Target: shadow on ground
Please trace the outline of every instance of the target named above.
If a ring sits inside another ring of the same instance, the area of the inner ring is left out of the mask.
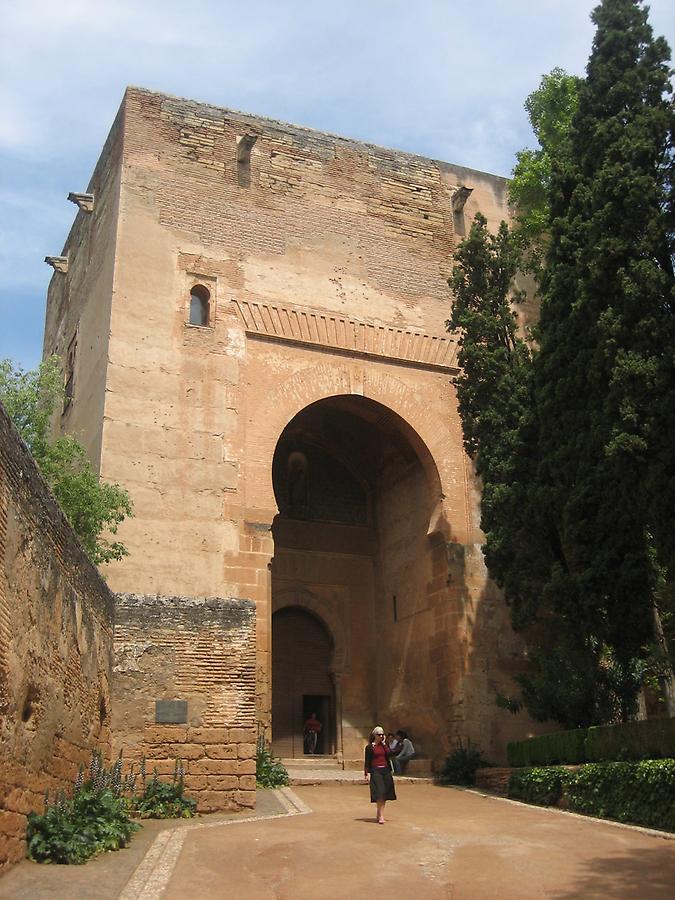
[[[622,855],[616,854],[602,858],[594,858],[586,862],[576,877],[574,885],[567,891],[551,895],[557,900],[577,900],[581,897],[586,898],[602,897],[617,900],[640,897],[651,900],[675,897],[675,846],[673,842],[664,840],[662,847],[628,852]]]

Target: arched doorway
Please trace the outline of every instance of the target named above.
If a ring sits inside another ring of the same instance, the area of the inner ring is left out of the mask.
[[[299,607],[290,606],[279,609],[272,617],[273,670],[272,675],[272,696],[273,748],[275,755],[286,758],[303,756],[303,724],[314,712],[323,726],[316,750],[317,755],[334,753],[335,708],[331,666],[334,645],[326,627],[316,616]]]
[[[441,496],[438,472],[426,446],[400,417],[379,403],[360,395],[339,395],[311,404],[295,416],[279,436],[273,462],[273,485],[279,512],[273,523],[272,608],[282,613],[289,597],[301,598],[295,604],[309,608],[341,636],[339,653],[333,653],[332,670],[326,671],[324,658],[313,657],[324,681],[332,678],[335,713],[332,721],[338,758],[354,762],[361,756],[364,739],[377,721],[391,729],[402,728],[418,737],[427,735],[427,748],[436,740],[439,696],[438,617],[447,600],[448,583],[446,545],[430,526]],[[272,642],[272,731],[276,754],[299,755],[295,738],[291,749],[287,736],[290,712],[283,704],[295,702],[294,722],[299,722],[299,701],[277,696],[284,683],[277,674],[283,664],[298,666],[302,627],[298,619],[281,639],[282,620],[274,612]],[[291,663],[279,663],[278,653],[285,654]]]

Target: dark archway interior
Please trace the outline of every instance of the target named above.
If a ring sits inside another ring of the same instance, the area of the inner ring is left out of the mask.
[[[301,412],[286,426],[277,446],[273,463],[273,481],[276,500],[281,516],[287,518],[364,525],[373,523],[372,499],[378,484],[397,477],[409,467],[420,462],[408,439],[402,433],[398,418],[390,411],[375,402],[356,396],[339,396],[314,404]]]
[[[303,756],[303,723],[314,711],[323,725],[316,750],[318,754],[332,754],[335,749],[334,735],[335,718],[333,688],[330,672],[332,651],[332,641],[329,632],[317,617],[300,608],[291,606],[278,610],[273,616],[272,622],[274,651],[272,688],[273,694],[274,748],[276,753],[283,758]]]
[[[272,573],[273,610],[278,610],[294,591],[311,597],[312,608],[327,621],[340,620],[349,649],[342,670],[333,672],[339,686],[335,701],[335,743],[338,754],[350,760],[360,755],[363,739],[376,720],[386,719],[388,725],[410,729],[426,727],[433,717],[428,681],[429,586],[433,580],[430,542],[427,533],[432,507],[438,498],[432,461],[419,439],[394,412],[362,396],[336,396],[310,405],[293,418],[280,437],[273,460],[273,485],[279,512],[273,524],[275,551]],[[273,737],[276,753],[287,755],[285,731],[278,719],[280,709],[301,708],[298,690],[278,667],[279,639],[276,623],[272,634],[273,678]],[[284,655],[293,644],[293,631],[285,633]],[[314,658],[318,671],[325,662]]]

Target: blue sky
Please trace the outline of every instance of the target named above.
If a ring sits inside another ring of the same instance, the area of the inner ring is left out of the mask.
[[[170,0],[23,0],[3,6],[0,48],[0,358],[9,357],[29,368],[40,359],[46,290],[52,272],[42,258],[59,253],[77,209],[65,199],[69,191],[83,191],[128,83],[321,129],[504,175],[510,174],[517,149],[534,145],[522,102],[555,65],[582,74],[594,36],[589,14],[596,3],[583,0],[341,0],[337,3],[300,0],[193,0],[189,3]],[[675,26],[670,0],[652,0],[650,20],[656,34],[665,34],[673,47]]]

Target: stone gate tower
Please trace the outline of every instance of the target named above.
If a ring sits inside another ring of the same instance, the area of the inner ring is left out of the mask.
[[[80,208],[50,286],[44,351],[62,357],[68,392],[60,427],[80,437],[103,478],[121,483],[132,495],[136,515],[120,531],[131,555],[108,570],[109,584],[120,593],[174,598],[153,620],[164,636],[142,666],[148,694],[136,710],[121,696],[117,727],[122,736],[130,719],[155,716],[148,698],[185,701],[190,724],[217,726],[238,703],[237,683],[219,681],[219,617],[195,632],[182,613],[200,598],[238,598],[256,603],[255,718],[270,730],[278,755],[300,755],[303,719],[315,711],[325,724],[320,750],[347,761],[360,759],[365,736],[375,722],[409,731],[429,757],[439,757],[457,738],[470,739],[496,761],[522,725],[494,705],[495,691],[510,692],[522,651],[481,559],[476,482],[464,452],[455,396],[456,346],[443,327],[452,303],[448,283],[455,243],[479,208],[493,226],[507,216],[505,179],[420,157],[136,88],[129,88],[86,193],[70,196]],[[169,678],[166,660],[180,657],[183,675]]]

